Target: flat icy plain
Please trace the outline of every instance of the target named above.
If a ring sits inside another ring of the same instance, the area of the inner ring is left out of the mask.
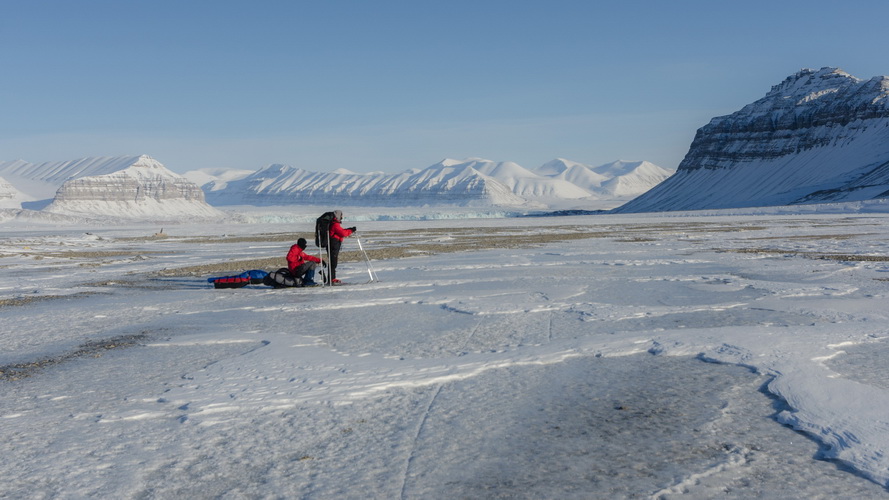
[[[883,498],[889,478],[889,308],[889,217],[882,215],[763,215],[753,216],[604,216],[357,223],[379,280],[372,283],[355,241],[349,239],[339,273],[351,286],[277,290],[260,285],[228,290],[213,290],[205,278],[281,266],[289,244],[312,231],[312,225],[176,225],[155,238],[155,226],[97,228],[0,225],[0,315],[0,440],[7,444],[0,458],[0,497],[95,498]]]

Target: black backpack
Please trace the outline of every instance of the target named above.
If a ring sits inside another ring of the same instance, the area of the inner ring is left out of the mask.
[[[302,279],[292,276],[287,268],[281,268],[270,273],[264,278],[264,284],[275,288],[292,287],[297,287],[302,286]]]
[[[331,224],[335,217],[334,212],[326,212],[317,218],[315,229],[315,246],[322,248],[327,248],[329,239],[329,229]]]

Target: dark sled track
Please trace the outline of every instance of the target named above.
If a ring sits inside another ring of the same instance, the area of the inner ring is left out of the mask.
[[[436,399],[439,395],[444,387],[444,383],[439,383],[435,387],[426,404],[411,441],[410,450],[405,461],[401,476],[402,480],[400,491],[400,499],[405,500],[407,485],[412,463],[415,458],[415,452],[424,428],[429,417]],[[457,351],[463,353],[466,347],[474,336],[481,325],[482,321],[480,319]]]

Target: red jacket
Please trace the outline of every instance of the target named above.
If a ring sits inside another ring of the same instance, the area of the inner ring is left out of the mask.
[[[321,264],[321,259],[317,257],[307,253],[295,243],[290,249],[286,257],[288,265],[288,269],[292,272],[299,266],[307,261],[315,262],[317,264]]]
[[[331,237],[338,240],[342,242],[344,238],[351,236],[354,232],[350,229],[342,228],[340,221],[334,219],[331,223],[329,227],[329,233]]]

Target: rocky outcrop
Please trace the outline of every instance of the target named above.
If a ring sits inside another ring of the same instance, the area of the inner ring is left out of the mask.
[[[199,186],[183,177],[174,174],[157,161],[147,156],[142,156],[134,163],[121,171],[97,176],[83,177],[65,182],[57,191],[54,201],[59,202],[90,201],[123,201],[140,202],[150,198],[156,201],[173,200],[180,200],[204,202],[204,195]]]
[[[76,178],[66,182],[59,188],[53,201],[45,210],[50,212],[72,214],[85,214],[132,218],[198,217],[218,217],[222,214],[208,205],[205,200],[203,191],[194,183],[166,169],[162,164],[147,156],[141,156],[124,169],[108,174]]]
[[[121,156],[119,157],[92,157],[73,160],[37,163],[31,163],[23,160],[5,161],[0,162],[0,175],[17,188],[36,200],[52,198],[63,183],[70,180],[84,177],[102,175],[120,171],[139,161],[141,156]]]
[[[855,201],[885,196],[889,186],[889,77],[876,77],[866,81],[860,80],[836,68],[823,68],[817,71],[806,69],[791,76],[772,88],[766,96],[730,115],[715,118],[698,130],[687,154],[672,177],[616,210],[622,212],[688,210],[777,205],[831,201]]]

